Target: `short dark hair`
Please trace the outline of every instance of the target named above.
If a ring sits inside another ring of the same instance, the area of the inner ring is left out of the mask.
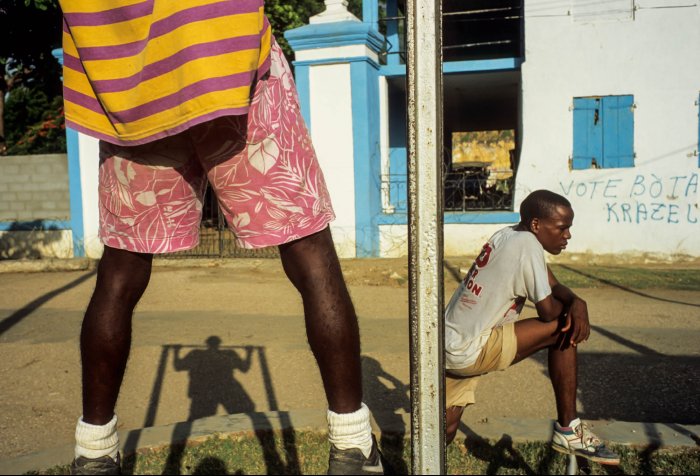
[[[564,197],[548,190],[537,190],[529,194],[523,201],[520,206],[520,223],[529,227],[532,220],[536,218],[547,218],[553,215],[557,207],[562,206],[571,208],[570,202]]]

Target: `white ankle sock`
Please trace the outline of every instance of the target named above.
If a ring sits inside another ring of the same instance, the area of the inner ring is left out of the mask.
[[[352,413],[339,414],[329,410],[327,416],[329,428],[329,437],[330,443],[340,450],[344,450],[352,448],[359,448],[365,457],[369,457],[372,447],[372,432],[370,420],[370,411],[363,402],[360,409]]]
[[[99,458],[107,455],[116,460],[119,449],[119,441],[116,429],[117,425],[117,416],[115,415],[111,421],[105,425],[94,425],[84,422],[82,416],[78,421],[75,434],[76,443],[75,450],[75,458],[82,457],[92,459]]]

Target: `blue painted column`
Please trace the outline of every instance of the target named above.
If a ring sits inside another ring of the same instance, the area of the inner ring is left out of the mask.
[[[300,106],[302,114],[308,129],[311,129],[310,93],[310,80],[309,76],[310,70],[310,66],[306,64],[295,63],[294,73],[295,81],[300,102]]]
[[[340,256],[348,256],[347,247],[353,247],[352,257],[379,257],[380,247],[377,218],[381,213],[381,184],[379,72],[378,55],[384,45],[384,39],[376,29],[376,0],[365,3],[365,8],[371,8],[374,14],[364,10],[365,21],[361,22],[345,12],[339,11],[312,18],[310,25],[285,32],[285,36],[296,53],[295,74],[302,112],[319,154],[319,159],[329,182],[329,188],[338,217],[334,230],[335,245],[344,251]],[[339,175],[341,171],[354,175],[346,179]],[[337,138],[336,143],[328,146],[329,139]],[[352,123],[351,130],[341,124]],[[332,115],[337,111],[343,118]],[[314,117],[314,110],[319,117]]]
[[[396,65],[401,64],[401,58],[399,53],[401,50],[401,45],[399,31],[399,24],[401,20],[395,19],[393,20],[387,20],[386,24],[387,42],[387,64],[392,65]],[[393,18],[397,17],[399,13],[398,9],[397,0],[387,0],[386,8],[387,17]]]
[[[376,219],[381,213],[381,180],[380,127],[378,65],[370,61],[358,61],[351,63],[352,102],[355,186],[356,236],[356,249],[357,257],[378,257],[380,252],[379,231]]]
[[[83,211],[82,190],[78,132],[66,127],[68,167],[70,203],[70,225],[72,233],[73,253],[74,257],[85,257]],[[52,49],[52,54],[63,67],[63,48]]]
[[[369,24],[377,31],[378,11],[378,0],[363,0],[362,6],[363,6],[362,14],[363,18],[362,17],[363,22]]]
[[[74,257],[85,257],[85,236],[83,214],[83,205],[81,175],[79,147],[79,136],[77,131],[68,128],[66,129],[67,143],[68,169],[70,200],[70,221],[72,233],[73,251]]]

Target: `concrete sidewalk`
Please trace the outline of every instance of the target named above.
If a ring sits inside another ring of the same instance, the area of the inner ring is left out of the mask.
[[[207,417],[198,420],[142,429],[119,432],[122,453],[128,455],[140,450],[162,448],[174,444],[186,442],[201,442],[215,434],[224,436],[250,432],[254,430],[275,430],[294,429],[298,431],[326,431],[325,410],[307,410],[285,412],[267,412]],[[700,441],[700,425],[683,425],[656,423],[593,421],[588,423],[601,438],[612,443],[629,446],[663,448],[696,447]],[[499,418],[480,422],[468,427],[462,424],[458,433],[457,441],[467,436],[477,436],[490,441],[497,441],[506,436],[515,442],[550,441],[552,424],[551,420]],[[0,462],[0,475],[23,474],[29,472],[44,470],[55,466],[70,464],[73,452],[73,444],[49,449]],[[401,413],[397,415],[376,414],[373,423],[375,433],[410,434],[410,415]],[[379,428],[377,420],[394,420],[392,424]]]

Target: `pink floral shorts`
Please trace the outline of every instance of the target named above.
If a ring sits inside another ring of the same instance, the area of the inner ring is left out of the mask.
[[[199,125],[179,134],[143,145],[127,147],[101,142],[99,179],[100,237],[106,246],[142,253],[167,253],[193,248],[198,244],[203,198],[208,180],[240,247],[255,248],[283,244],[325,229],[334,216],[329,194],[301,113],[291,71],[278,45],[273,43],[270,75],[257,82],[248,115],[222,117]]]

